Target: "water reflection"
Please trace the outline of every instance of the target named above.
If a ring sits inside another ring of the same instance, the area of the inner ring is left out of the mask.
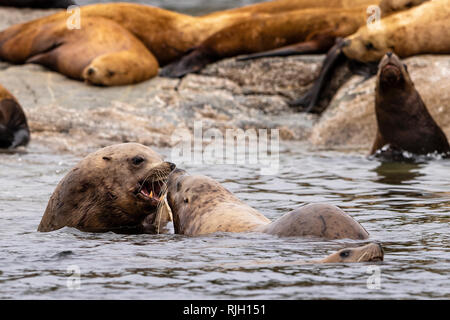
[[[376,181],[385,184],[394,185],[411,184],[415,180],[423,175],[420,170],[424,165],[423,163],[401,162],[381,162],[373,171],[377,173],[378,177]]]

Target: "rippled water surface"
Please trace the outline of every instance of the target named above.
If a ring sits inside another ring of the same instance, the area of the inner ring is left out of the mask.
[[[60,299],[64,298],[103,299],[199,299],[220,298],[297,299],[328,298],[352,299],[373,298],[450,298],[450,183],[450,160],[438,160],[417,164],[389,164],[367,159],[359,153],[313,152],[300,145],[286,146],[280,155],[280,172],[273,176],[261,176],[257,166],[186,166],[190,172],[206,174],[218,180],[243,200],[273,219],[304,203],[325,202],[340,206],[362,224],[371,233],[371,239],[381,242],[385,249],[385,262],[374,264],[380,268],[381,289],[367,289],[370,264],[283,265],[283,261],[319,259],[345,246],[361,245],[368,241],[325,241],[291,238],[286,239],[257,234],[218,234],[191,238],[172,234],[160,235],[128,235],[84,233],[68,228],[49,233],[37,233],[36,229],[52,192],[61,178],[80,159],[70,155],[54,154],[39,146],[31,144],[26,154],[0,154],[0,298],[27,298]],[[70,290],[66,285],[70,275],[66,269],[71,266],[77,266],[81,272],[80,290]],[[263,265],[255,263],[261,260],[273,260],[275,264]],[[170,150],[158,150],[170,158]]]

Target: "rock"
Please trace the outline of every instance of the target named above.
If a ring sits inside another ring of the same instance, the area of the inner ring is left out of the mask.
[[[0,30],[6,29],[8,27],[12,25],[27,22],[31,20],[37,19],[51,14],[61,11],[60,9],[35,9],[25,8],[21,9],[9,7],[0,7]]]
[[[329,148],[338,148],[359,147],[369,150],[374,141],[377,128],[374,107],[375,76],[365,82],[361,76],[353,76],[345,85],[340,88],[327,109],[323,114],[311,133],[310,140],[314,145]],[[444,131],[449,139],[450,136],[450,55],[422,55],[405,59],[410,75],[417,89],[434,119]]]

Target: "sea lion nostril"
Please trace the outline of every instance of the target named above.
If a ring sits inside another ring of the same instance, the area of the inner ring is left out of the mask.
[[[393,56],[391,55],[394,54],[390,51],[386,53],[386,54],[389,58]]]
[[[89,69],[88,67],[87,73],[89,76],[93,75],[95,73],[95,69],[91,67]]]
[[[169,165],[172,172],[176,167],[177,166],[173,163],[168,162]]]

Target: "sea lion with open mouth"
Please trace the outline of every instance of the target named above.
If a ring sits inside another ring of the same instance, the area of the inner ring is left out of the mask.
[[[185,170],[177,169],[170,174],[167,186],[167,199],[173,215],[175,233],[194,236],[218,232],[259,232],[282,236],[318,237],[326,239],[367,239],[369,234],[359,223],[335,206],[323,204],[312,204],[301,207],[281,217],[273,222],[257,211],[244,203],[216,181],[205,176],[189,175]]]
[[[30,131],[28,125],[26,116],[22,108],[16,99],[10,92],[0,85],[0,149],[7,149],[5,148],[13,149],[17,147],[27,145],[30,139]]]
[[[406,65],[402,63],[398,56],[389,51],[380,62],[376,81],[375,104],[375,110],[377,121],[378,129],[375,141],[370,154],[385,155],[389,153],[400,154],[404,151],[424,155],[433,153],[443,154],[450,157],[450,147],[447,139],[444,133],[431,116],[428,110],[410,77]],[[386,149],[382,147],[389,145]]]
[[[161,222],[157,210],[161,203],[167,177],[171,171],[175,168],[174,164],[163,161],[161,156],[148,147],[135,143],[126,143],[106,147],[89,155],[78,163],[60,182],[49,200],[47,208],[38,227],[38,231],[45,232],[57,230],[66,226],[89,232],[105,232],[112,231],[118,233],[134,234],[139,233],[156,233],[160,226],[155,224]]]

